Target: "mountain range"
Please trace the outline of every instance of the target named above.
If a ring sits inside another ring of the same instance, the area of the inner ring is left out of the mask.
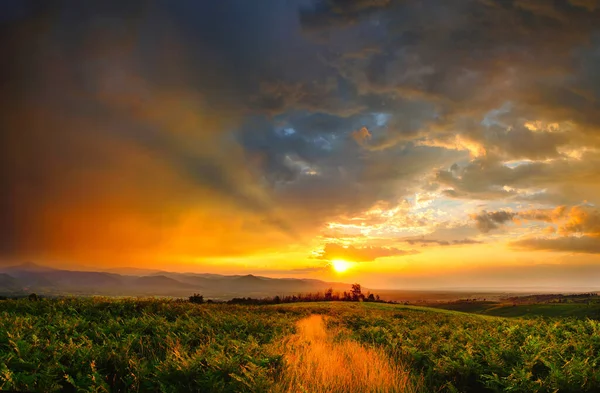
[[[8,296],[28,294],[34,292],[40,295],[58,296],[65,295],[144,296],[162,296],[185,297],[197,292],[208,298],[223,300],[235,297],[262,297],[323,291],[329,288],[339,291],[349,290],[349,284],[327,282],[313,279],[273,278],[251,275],[228,275],[168,272],[129,268],[107,272],[95,271],[78,271],[57,269],[29,262],[14,266],[0,267],[0,295]]]

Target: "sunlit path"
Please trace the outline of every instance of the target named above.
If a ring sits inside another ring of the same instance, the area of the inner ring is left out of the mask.
[[[297,322],[297,333],[290,337],[286,344],[286,353],[285,358],[287,365],[282,391],[287,392],[416,392],[417,390],[408,372],[402,369],[389,360],[383,352],[365,347],[351,340],[337,341],[333,339],[335,335],[327,331],[322,315],[312,315]]]

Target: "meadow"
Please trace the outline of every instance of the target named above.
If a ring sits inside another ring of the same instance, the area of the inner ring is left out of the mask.
[[[430,392],[600,392],[600,322],[587,318],[556,317],[550,318],[506,318],[419,307],[376,303],[340,302],[268,305],[193,304],[186,301],[142,299],[70,298],[33,301],[25,299],[0,301],[0,389],[28,391],[105,392],[113,391],[218,392],[339,392],[357,391]]]

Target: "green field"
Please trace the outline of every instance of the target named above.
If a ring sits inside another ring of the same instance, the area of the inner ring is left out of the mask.
[[[563,318],[576,318],[583,319],[587,318],[600,320],[600,304],[596,303],[591,304],[579,303],[556,303],[534,304],[508,304],[492,302],[460,302],[458,303],[450,303],[434,306],[437,308],[449,310],[493,316],[506,317],[511,317],[534,318],[538,317]]]
[[[259,306],[239,306],[220,304],[194,304],[178,301],[93,298],[31,301],[25,299],[0,301],[0,390],[92,392],[124,391],[209,392],[334,391],[334,389],[306,390],[302,380],[293,379],[289,340],[297,330],[298,322],[313,314],[321,315],[333,342],[329,348],[364,348],[370,355],[374,349],[391,363],[390,371],[406,372],[405,387],[394,391],[451,392],[600,392],[600,322],[590,319],[566,318],[502,318],[428,308],[372,303],[311,303]],[[344,370],[322,370],[334,374],[344,373],[351,375],[360,360],[353,359]],[[360,367],[369,369],[370,358]]]

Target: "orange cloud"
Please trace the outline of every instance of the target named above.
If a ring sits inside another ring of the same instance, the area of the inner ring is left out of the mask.
[[[554,238],[532,238],[515,241],[509,244],[513,247],[519,249],[535,250],[554,251],[572,252],[579,253],[589,253],[591,254],[600,253],[600,243],[597,238],[586,236],[581,237],[567,236],[566,237]]]
[[[418,253],[414,250],[402,250],[391,247],[377,247],[373,246],[361,247],[348,246],[346,247],[332,243],[328,243],[324,247],[318,257],[321,259],[330,260],[341,259],[356,262],[369,262],[379,258],[387,257],[408,255]]]
[[[360,145],[365,147],[367,140],[371,140],[372,136],[371,132],[365,127],[363,127],[358,130],[352,132],[351,134],[352,138]]]
[[[568,221],[558,229],[560,234],[568,234],[579,233],[594,237],[600,237],[600,211],[594,208],[586,206],[573,206],[568,213]]]

